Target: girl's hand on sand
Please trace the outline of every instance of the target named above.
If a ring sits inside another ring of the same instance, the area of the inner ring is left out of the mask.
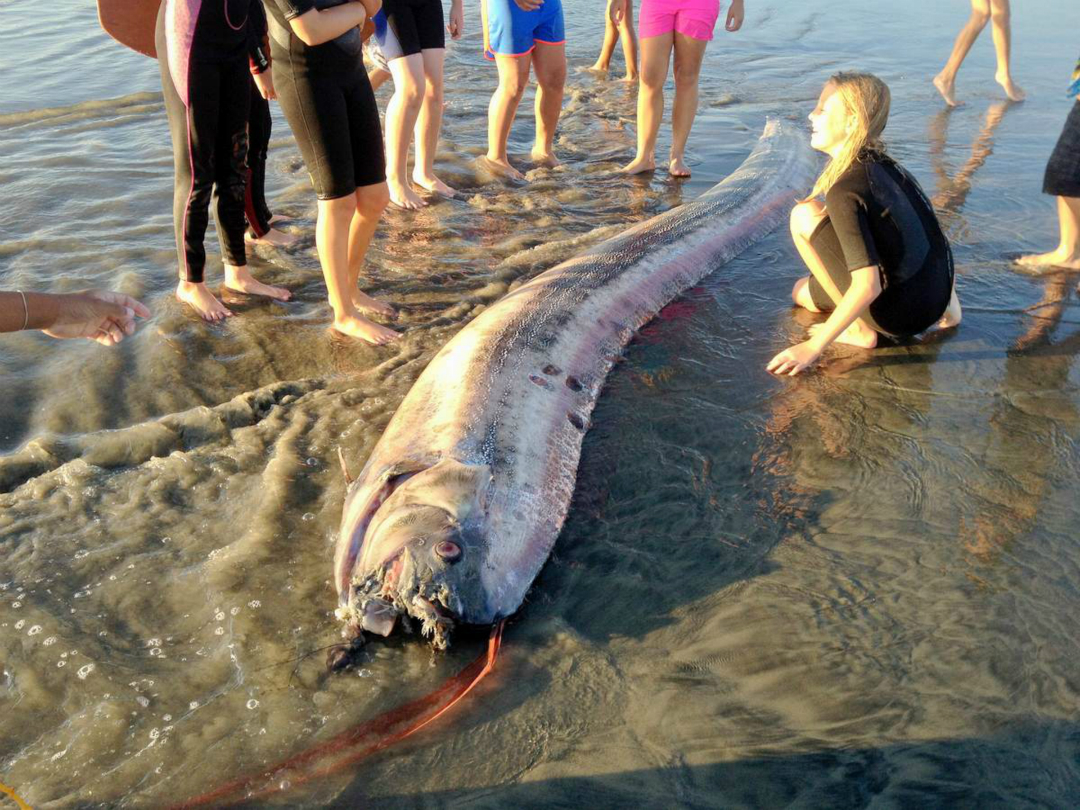
[[[135,333],[135,317],[148,318],[151,313],[143,304],[126,295],[105,291],[88,291],[64,296],[59,303],[59,310],[55,323],[42,331],[51,337],[64,339],[77,338],[86,338],[108,346],[117,345],[124,337]]]
[[[254,80],[257,88],[261,96],[266,100],[276,99],[276,92],[274,86],[272,74],[272,67],[260,73],[253,74]]]
[[[725,27],[727,31],[732,32],[740,30],[744,20],[744,7],[743,0],[733,0],[728,11]]]
[[[517,6],[523,10],[528,12],[538,10],[543,4],[543,0],[514,0]]]
[[[609,0],[608,13],[613,24],[619,25],[624,18],[626,13],[626,4],[629,0]]]
[[[767,370],[778,375],[785,374],[789,376],[793,376],[808,368],[814,364],[822,352],[812,345],[812,341],[805,341],[789,348],[776,355],[768,364]]]
[[[454,0],[451,5],[448,23],[445,28],[454,40],[460,39],[463,32],[463,3],[459,0]]]

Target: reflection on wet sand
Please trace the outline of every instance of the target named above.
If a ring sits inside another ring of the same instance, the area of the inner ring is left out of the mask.
[[[937,179],[936,190],[931,199],[947,228],[950,224],[950,215],[957,215],[963,207],[971,190],[974,176],[993,153],[995,131],[1010,108],[1016,103],[1008,100],[993,103],[987,109],[982,126],[972,143],[969,156],[958,170],[952,171],[947,162],[946,156],[949,124],[958,107],[946,107],[931,119],[929,128],[930,154],[933,169]]]
[[[1067,310],[1076,311],[1077,303],[1071,302],[1072,276],[1060,272],[1045,279],[1042,298],[1024,318],[1031,323],[1009,348],[1005,360],[1005,375],[988,420],[989,432],[982,444],[971,448],[972,457],[983,474],[964,483],[964,497],[958,500],[962,513],[960,537],[973,565],[969,575],[984,583],[980,569],[998,561],[1009,552],[1011,544],[1034,527],[1054,477],[1063,473],[1062,457],[1080,426],[1080,416],[1075,399],[1075,387],[1069,387],[1069,374],[1080,347],[1080,329],[1074,320],[1072,330],[1055,343],[1054,337]]]

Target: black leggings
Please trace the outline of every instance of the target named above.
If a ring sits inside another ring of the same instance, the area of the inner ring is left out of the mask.
[[[269,230],[272,215],[265,198],[265,173],[272,122],[269,103],[260,93],[253,79],[251,85],[251,102],[248,129],[249,144],[247,162],[247,181],[245,202],[247,219],[251,233],[256,237],[262,238]]]
[[[190,60],[188,72],[189,105],[184,104],[173,83],[169,67],[164,31],[164,15],[159,13],[156,44],[174,157],[174,221],[180,276],[185,281],[200,283],[204,280],[205,254],[204,241],[211,198],[224,262],[233,266],[244,266],[246,262],[244,239],[247,128],[251,79],[246,56],[221,63],[209,63]]]

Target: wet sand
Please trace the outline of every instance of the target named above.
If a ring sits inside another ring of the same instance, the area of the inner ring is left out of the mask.
[[[156,315],[116,351],[28,334],[5,336],[0,350],[0,778],[36,807],[151,807],[182,799],[290,755],[435,687],[479,653],[482,638],[464,638],[443,657],[408,639],[373,645],[357,673],[326,677],[321,648],[337,639],[330,560],[344,489],[336,448],[358,468],[427,359],[475,314],[515,285],[629,225],[698,195],[743,161],[768,114],[804,117],[829,72],[851,66],[877,71],[893,88],[888,143],[936,201],[955,249],[965,321],[955,334],[871,352],[833,348],[818,372],[796,380],[771,379],[763,365],[815,320],[786,304],[800,265],[789,239],[779,231],[680,299],[639,335],[609,379],[585,443],[575,503],[554,554],[508,632],[498,670],[450,716],[394,750],[276,801],[289,806],[441,807],[570,806],[1070,806],[1080,787],[1077,658],[1080,557],[1075,541],[1080,499],[1080,315],[1075,274],[1020,275],[1011,256],[1054,246],[1053,200],[1040,194],[1041,172],[1069,108],[1063,92],[1075,55],[1075,13],[1043,0],[1013,10],[1016,77],[1031,100],[1003,105],[987,31],[957,80],[965,106],[948,112],[931,86],[967,8],[918,1],[888,19],[862,3],[750,3],[744,32],[718,35],[706,54],[700,115],[689,145],[690,181],[613,174],[633,154],[633,89],[622,84],[619,52],[609,81],[588,74],[602,35],[598,8],[567,0],[571,76],[557,146],[564,168],[532,170],[527,188],[489,182],[474,168],[495,70],[482,62],[476,9],[467,9],[466,38],[449,51],[447,113],[439,167],[464,195],[413,214],[388,212],[361,283],[403,308],[404,340],[381,350],[333,339],[313,242],[314,199],[287,127],[276,109],[267,193],[301,241],[282,253],[259,248],[251,264],[263,280],[292,288],[296,302],[231,301],[241,316],[209,328],[174,303],[170,149],[155,64],[106,40],[89,9],[74,3],[62,22],[43,25],[30,4],[4,5],[0,52],[29,54],[3,66],[10,87],[0,99],[0,286],[58,291],[105,285],[143,298]],[[511,155],[525,165],[532,134],[530,94],[512,134]],[[208,278],[221,278],[213,239]]]

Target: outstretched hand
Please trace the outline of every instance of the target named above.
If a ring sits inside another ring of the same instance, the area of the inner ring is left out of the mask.
[[[524,11],[530,12],[539,9],[543,4],[544,0],[514,0],[515,4]]]
[[[148,318],[151,313],[142,303],[124,294],[97,290],[61,296],[58,305],[58,315],[53,325],[41,331],[52,337],[63,339],[86,338],[107,346],[117,345],[124,337],[135,333],[135,317]]]
[[[767,370],[778,375],[794,376],[813,365],[820,356],[821,351],[812,345],[812,341],[804,341],[781,352],[772,359],[767,366]]]
[[[726,20],[725,27],[727,31],[732,32],[740,30],[744,20],[744,7],[743,0],[733,0],[729,8]]]

